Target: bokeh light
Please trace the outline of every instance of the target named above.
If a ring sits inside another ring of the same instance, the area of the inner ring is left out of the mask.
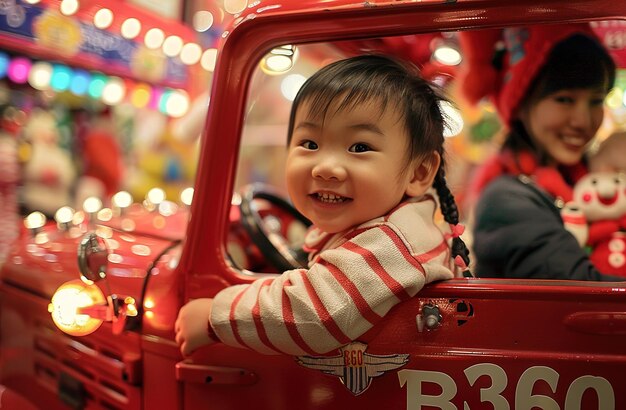
[[[32,87],[38,90],[44,90],[49,89],[53,71],[53,68],[51,64],[43,61],[40,61],[33,64],[30,71],[29,75],[28,82]]]
[[[76,95],[81,96],[86,94],[89,89],[91,79],[91,75],[87,71],[83,70],[75,70],[69,87],[70,91]]]
[[[23,57],[16,57],[9,63],[7,73],[8,78],[12,81],[19,84],[23,84],[27,82],[29,73],[32,65],[31,61],[27,58]]]
[[[107,81],[107,77],[103,74],[99,73],[94,73],[91,78],[91,83],[90,81],[88,92],[89,96],[95,99],[101,98],[103,91]]]
[[[112,24],[113,20],[113,14],[111,10],[106,8],[102,8],[95,13],[94,18],[94,24],[97,28],[102,29],[106,29]]]
[[[53,66],[52,77],[50,83],[52,89],[56,91],[64,91],[68,89],[70,85],[72,76],[72,69],[67,66],[60,64],[56,64]]]
[[[126,92],[126,87],[124,81],[120,78],[115,76],[111,76],[108,80],[102,91],[102,100],[105,104],[110,105],[114,105],[118,104],[122,101],[125,96]]]
[[[8,69],[10,61],[10,60],[9,56],[5,53],[4,52],[0,52],[0,78],[4,78],[6,76]]]
[[[137,84],[131,92],[130,98],[131,104],[137,108],[143,108],[147,106],[150,101],[151,95],[151,87],[146,84]]]

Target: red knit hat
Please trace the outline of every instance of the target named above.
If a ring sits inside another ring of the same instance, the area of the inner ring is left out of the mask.
[[[515,112],[525,95],[528,88],[539,72],[552,49],[556,44],[574,34],[583,34],[597,38],[588,24],[575,23],[577,24],[543,25],[474,31],[459,32],[459,40],[464,59],[457,78],[461,91],[470,103],[475,104],[484,97],[490,97],[494,103],[503,122],[509,125]],[[498,59],[501,63],[499,68],[494,65]]]

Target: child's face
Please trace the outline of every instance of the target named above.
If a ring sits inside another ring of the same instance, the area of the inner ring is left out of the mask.
[[[604,113],[603,102],[605,95],[605,90],[579,89],[566,89],[551,94],[528,106],[522,113],[521,118],[526,128],[534,140],[549,156],[555,164],[574,165],[581,160],[589,142],[593,139],[602,122]]]
[[[388,105],[386,111],[380,116],[378,104],[371,102],[359,105],[350,110],[335,112],[338,102],[333,102],[325,119],[310,116],[309,105],[307,101],[301,104],[296,113],[292,137],[288,150],[286,177],[289,194],[296,208],[324,232],[336,233],[383,215],[401,202],[412,176],[411,167],[406,167],[408,136],[399,112],[392,106]]]

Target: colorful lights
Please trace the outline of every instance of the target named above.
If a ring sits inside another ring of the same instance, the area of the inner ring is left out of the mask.
[[[31,68],[32,64],[30,60],[24,57],[14,57],[9,63],[7,71],[7,75],[9,79],[15,83],[19,84],[23,84],[27,82],[29,73]]]
[[[53,67],[50,83],[51,88],[56,91],[64,91],[68,89],[70,85],[73,73],[72,69],[64,65],[59,64],[55,64]]]
[[[166,37],[163,43],[162,48],[164,54],[169,57],[174,57],[178,55],[181,51],[183,46],[183,42],[182,38],[176,35],[173,35]]]
[[[4,52],[0,52],[0,78],[2,78],[6,76],[8,69],[10,60],[8,55]]]
[[[41,61],[33,64],[30,71],[28,79],[28,83],[34,88],[38,90],[44,90],[49,89],[52,77],[53,70],[53,66],[49,63]]]
[[[98,73],[94,73],[91,78],[88,90],[88,94],[91,98],[98,99],[102,96],[103,89],[106,84],[106,78],[104,74]]]
[[[96,28],[102,29],[106,29],[112,25],[114,15],[111,10],[106,8],[102,8],[95,13],[94,18],[94,24]]]
[[[212,48],[214,49],[207,49],[203,54],[201,60],[201,64],[204,69],[208,71],[213,72],[215,68],[217,56],[217,49]]]
[[[28,57],[20,56],[12,56],[0,51],[0,78],[5,76],[15,84],[28,84],[33,88],[40,91],[68,92],[80,97],[86,97],[101,101],[105,104],[112,106],[127,102],[139,110],[143,108],[157,110],[166,115],[173,117],[180,117],[186,114],[190,107],[190,100],[186,90],[153,86],[146,83],[109,75],[95,71],[91,72],[83,69],[75,69],[61,63],[50,63],[46,61],[31,61]],[[182,58],[190,65],[201,58],[201,47],[194,43],[188,43],[183,47]],[[213,52],[212,65],[216,54],[216,49],[209,49]],[[208,58],[206,53],[202,58]]]
[[[147,48],[152,49],[157,49],[161,47],[164,41],[165,37],[165,33],[161,29],[157,28],[152,28],[147,31],[144,38],[144,42]]]
[[[106,83],[102,91],[102,100],[105,104],[110,105],[116,105],[120,103],[124,98],[126,93],[126,87],[123,80],[118,77],[111,76]]]
[[[87,71],[81,70],[75,70],[72,79],[69,90],[76,95],[81,96],[85,95],[88,91],[91,80],[91,75]]]
[[[130,100],[132,105],[137,108],[143,108],[147,106],[150,101],[152,88],[146,84],[137,84],[130,94]]]
[[[122,36],[128,39],[132,39],[138,36],[141,30],[141,24],[139,20],[131,17],[127,19],[122,23],[121,28],[121,32]]]

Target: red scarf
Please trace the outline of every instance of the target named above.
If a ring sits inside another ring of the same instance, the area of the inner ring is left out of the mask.
[[[555,167],[539,166],[535,158],[530,152],[526,151],[515,153],[509,150],[505,150],[489,160],[478,169],[471,186],[470,192],[477,197],[484,188],[493,180],[499,176],[505,174],[518,176],[521,175],[526,175],[532,178],[535,183],[548,193],[555,198],[561,198],[564,202],[572,201],[572,186],[566,182],[565,177],[569,178],[574,183],[587,173],[587,168],[582,162],[572,166],[556,168]]]

